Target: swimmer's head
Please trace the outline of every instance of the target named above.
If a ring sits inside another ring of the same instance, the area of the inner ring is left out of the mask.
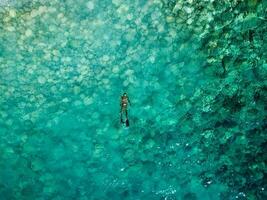
[[[122,95],[126,97],[128,95],[126,93],[122,93],[124,94]]]

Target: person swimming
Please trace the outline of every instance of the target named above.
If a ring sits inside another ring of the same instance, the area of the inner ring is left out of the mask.
[[[131,103],[126,93],[123,93],[122,97],[121,95],[121,100],[120,104],[121,108],[120,112],[121,122],[122,123],[125,123],[127,127],[129,126],[128,112],[127,110],[128,106],[128,102],[131,106]],[[123,120],[123,114],[125,114],[126,120],[125,122]]]

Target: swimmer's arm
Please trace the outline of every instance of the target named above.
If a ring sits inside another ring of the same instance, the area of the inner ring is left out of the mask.
[[[128,97],[128,101],[131,107],[131,103]]]

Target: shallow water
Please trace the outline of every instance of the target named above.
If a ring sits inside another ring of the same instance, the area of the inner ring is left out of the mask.
[[[252,199],[266,199],[266,112],[266,13],[266,3],[262,1],[248,1],[244,2],[230,1],[224,5],[211,1],[168,1],[164,0],[146,1],[142,0],[134,1],[113,0],[109,1],[76,1],[72,0],[34,1],[1,1],[0,6],[0,191],[1,199],[39,199],[79,199],[83,200],[124,199],[209,200]],[[132,103],[128,110],[130,125],[129,129],[120,123],[120,96],[126,91]],[[230,14],[227,9],[236,11]]]

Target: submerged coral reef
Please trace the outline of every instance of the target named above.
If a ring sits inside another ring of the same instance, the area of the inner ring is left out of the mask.
[[[94,0],[55,0],[51,1],[39,0],[30,1],[0,0],[0,199],[9,200],[79,199],[83,200],[124,199],[211,200],[228,200],[237,199],[260,200],[267,199],[266,165],[267,157],[267,121],[266,117],[267,87],[266,83],[267,71],[267,2],[262,0],[155,0],[151,1],[109,0],[98,1]],[[120,95],[126,91],[132,103],[129,109],[130,128],[126,128],[119,122],[119,107]]]

